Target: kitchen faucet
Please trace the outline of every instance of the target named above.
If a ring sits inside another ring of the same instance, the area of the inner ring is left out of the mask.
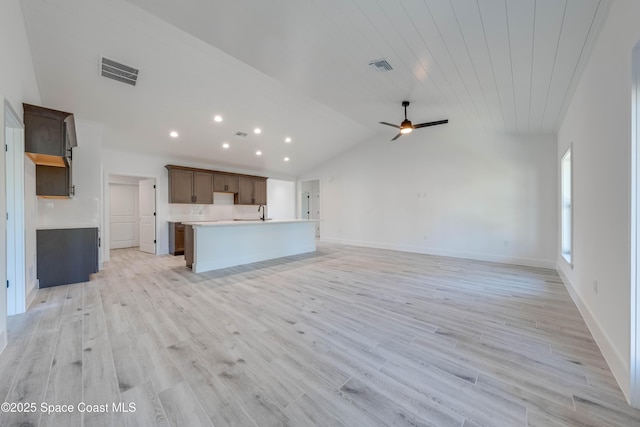
[[[263,221],[265,221],[265,206],[261,204],[260,203],[258,210],[259,213],[261,208],[262,208],[262,215],[260,219]]]

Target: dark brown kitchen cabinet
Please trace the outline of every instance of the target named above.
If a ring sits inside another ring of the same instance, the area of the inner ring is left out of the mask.
[[[67,198],[72,194],[71,175],[71,167],[58,167],[52,166],[36,165],[36,195],[39,196],[53,198]]]
[[[185,250],[185,226],[180,222],[169,222],[169,250],[170,254],[175,255],[183,255]]]
[[[194,172],[194,176],[193,197],[194,203],[203,204],[213,204],[213,174],[204,172]]]
[[[226,172],[172,165],[166,165],[169,175],[169,203],[190,203],[213,204],[213,192],[234,193],[234,204],[245,205],[267,205],[267,178],[258,176],[238,174]]]
[[[239,184],[238,177],[237,175],[226,174],[222,173],[214,173],[214,191],[216,192],[237,193]]]
[[[75,125],[73,114],[23,103],[24,113],[25,135],[25,152],[33,159],[36,164],[46,164],[47,160],[51,162],[50,166],[57,165],[63,167],[66,159],[71,159],[71,149],[77,145],[75,133]]]
[[[168,165],[169,175],[169,203],[182,203],[213,204],[213,173],[179,168]]]
[[[257,205],[261,204],[266,205],[267,198],[266,193],[266,179],[257,177],[248,177],[240,176],[238,179],[239,187],[237,195],[235,199],[235,204],[246,205]]]
[[[262,178],[254,178],[254,204],[258,205],[262,204],[263,205],[267,205],[267,186],[266,179]]]
[[[192,268],[194,260],[194,238],[193,227],[190,225],[185,225],[184,238],[185,247],[184,252],[186,264],[187,268]]]
[[[74,192],[74,187],[72,183],[72,148],[77,146],[74,117],[71,113],[64,112],[27,104],[23,104],[24,112],[25,136],[25,154],[36,163],[36,195],[41,197],[62,198],[69,198]]]

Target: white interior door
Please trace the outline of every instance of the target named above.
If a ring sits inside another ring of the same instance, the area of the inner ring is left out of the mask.
[[[146,252],[156,254],[156,215],[155,217],[156,206],[155,179],[144,179],[139,182],[139,209],[140,217],[139,221],[140,239],[140,250]]]
[[[137,247],[140,246],[139,229],[139,185],[110,184],[109,188],[110,192],[110,234],[109,232],[110,249]]]

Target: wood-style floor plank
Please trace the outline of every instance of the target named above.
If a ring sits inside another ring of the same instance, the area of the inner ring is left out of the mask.
[[[80,414],[0,413],[0,425],[55,426],[59,425],[110,426],[362,426],[415,425],[476,427],[483,426],[640,426],[640,412],[628,406],[589,331],[555,271],[550,270],[400,252],[319,243],[317,252],[199,274],[186,268],[182,257],[148,255],[133,249],[113,250],[109,265],[89,282],[39,290],[28,313],[8,318],[9,345],[0,356],[0,397],[9,402],[109,404],[110,412]],[[117,412],[111,404],[135,404],[136,412]]]

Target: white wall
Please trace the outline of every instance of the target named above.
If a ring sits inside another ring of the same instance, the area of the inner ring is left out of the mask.
[[[34,66],[21,7],[19,0],[3,0],[0,4],[0,91],[10,103],[13,109],[21,119],[23,114],[22,103],[24,102],[38,105],[42,102],[36,78]]]
[[[41,99],[33,65],[30,48],[19,0],[3,0],[0,4],[0,105],[0,117],[2,117],[2,130],[0,138],[0,146],[4,146],[4,99],[8,101],[20,119],[22,116],[22,102],[41,104]],[[1,292],[0,297],[0,351],[4,348],[6,341],[6,292]],[[0,227],[0,283],[6,283],[6,270],[4,266],[6,261],[6,233],[4,227]],[[6,211],[4,172],[0,181],[0,212]],[[4,150],[1,149],[0,164],[5,165]],[[26,229],[27,239],[31,234],[35,235],[35,229]]]
[[[548,267],[555,267],[557,232],[556,219],[557,201],[555,156],[556,145],[555,136],[518,136],[481,132],[463,132],[448,125],[418,131],[391,144],[387,135],[363,143],[308,174],[308,179],[320,178],[321,240],[417,252]]]
[[[631,96],[631,63],[632,51],[640,36],[640,27],[637,19],[640,14],[640,2],[629,0],[618,0],[613,2],[607,19],[584,71],[558,134],[557,169],[562,155],[573,142],[573,193],[574,229],[573,271],[562,258],[558,256],[558,268],[619,383],[624,393],[629,397],[630,274]],[[598,280],[598,294],[593,288]]]

